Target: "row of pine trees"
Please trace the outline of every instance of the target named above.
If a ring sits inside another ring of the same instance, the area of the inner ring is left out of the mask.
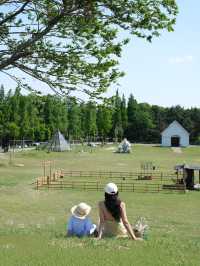
[[[190,137],[191,143],[200,144],[200,108],[195,108],[185,109],[180,106],[166,108],[155,105],[150,105],[146,103],[138,103],[132,94],[126,102],[124,95],[121,97],[117,90],[116,95],[106,100],[105,102],[97,103],[90,101],[86,103],[79,103],[73,98],[67,99],[51,95],[39,96],[35,94],[22,95],[18,87],[14,92],[10,91],[6,92],[2,85],[0,91],[0,140],[2,144],[11,140],[20,140],[45,141],[50,139],[55,130],[59,129],[68,139],[81,141],[86,140],[99,140],[103,141],[112,140],[120,140],[125,137],[133,142],[156,143],[160,143],[160,132],[170,123],[174,120],[179,121],[190,133]]]

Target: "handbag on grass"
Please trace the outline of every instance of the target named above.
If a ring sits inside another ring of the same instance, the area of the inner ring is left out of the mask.
[[[136,237],[141,237],[139,238],[147,239],[147,232],[149,228],[149,227],[145,218],[144,217],[140,217],[140,219],[139,217],[133,227],[133,230]]]

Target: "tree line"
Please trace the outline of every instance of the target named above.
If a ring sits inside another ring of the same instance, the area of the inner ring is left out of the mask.
[[[124,95],[120,96],[118,92],[110,98],[102,102],[97,103],[93,101],[89,101],[85,103],[79,102],[74,98],[65,98],[53,95],[45,95],[43,96],[32,93],[25,95],[21,94],[19,86],[13,93],[10,89],[7,93],[2,85],[0,88],[0,141],[3,146],[11,140],[20,140],[45,141],[49,140],[58,128],[65,136],[68,140],[91,141],[97,140],[104,141],[112,140],[119,141],[125,137],[132,142],[155,143],[160,143],[160,134],[172,121],[176,120],[181,123],[190,134],[190,142],[194,144],[200,144],[200,108],[194,108],[186,109],[178,105],[171,107],[163,107],[146,103],[138,103],[132,94],[126,99]]]

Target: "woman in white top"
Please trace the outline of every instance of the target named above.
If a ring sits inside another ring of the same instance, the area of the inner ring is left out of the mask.
[[[141,238],[137,238],[134,233],[132,228],[129,222],[126,214],[126,210],[125,203],[121,201],[118,197],[118,190],[117,186],[113,183],[110,183],[106,185],[105,190],[105,200],[100,202],[99,203],[99,217],[100,215],[99,233],[98,237],[101,238],[105,236],[108,236],[113,237],[111,236],[120,237],[127,237],[128,235],[134,240],[142,240]]]

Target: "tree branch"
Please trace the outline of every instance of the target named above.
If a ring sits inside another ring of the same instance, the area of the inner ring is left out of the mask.
[[[15,62],[19,59],[33,53],[34,51],[35,50],[31,50],[27,51],[27,48],[29,48],[39,40],[44,37],[47,33],[51,31],[51,30],[63,17],[63,16],[67,15],[65,11],[66,10],[62,10],[59,15],[55,16],[52,20],[50,20],[46,28],[42,31],[38,33],[35,33],[32,38],[25,42],[17,46],[15,50],[16,52],[9,58],[5,60],[0,63],[0,70],[3,69],[9,65],[13,64]],[[74,11],[75,10],[70,10],[72,11],[68,12],[68,15]]]
[[[58,92],[55,88],[54,84],[48,80],[47,80],[40,75],[32,72],[34,71],[26,66],[16,63],[12,64],[20,70],[24,72],[24,73],[29,75],[38,80],[39,80],[44,83],[48,85],[51,89],[53,91],[58,95],[63,96],[63,95]]]
[[[5,71],[1,70],[0,72],[1,72],[6,75],[10,77],[8,78],[10,78],[16,82],[18,85],[19,81],[15,76],[10,74]]]
[[[21,7],[22,8],[20,8],[15,12],[8,16],[2,20],[0,22],[0,26],[1,26],[5,23],[11,20],[17,16],[18,14],[22,13],[27,5],[30,1],[31,0],[27,0]]]

